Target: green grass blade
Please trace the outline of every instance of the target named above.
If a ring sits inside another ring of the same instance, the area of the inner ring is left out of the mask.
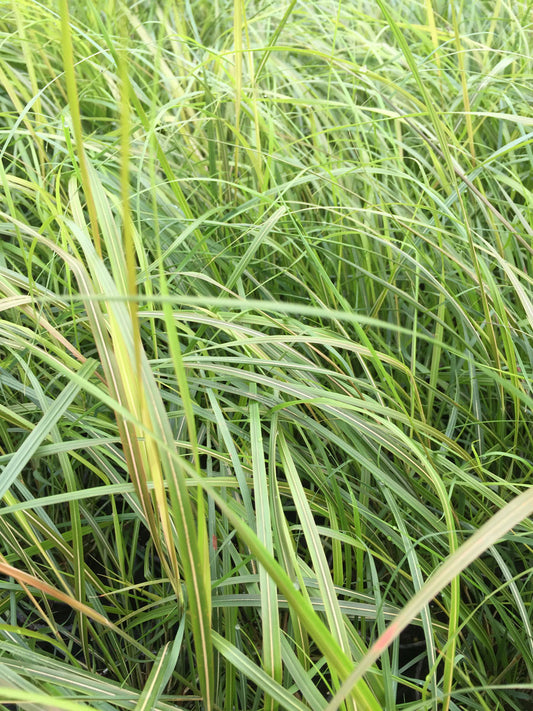
[[[529,489],[518,496],[505,506],[492,517],[446,560],[435,573],[412,598],[394,621],[374,644],[336,694],[325,711],[336,711],[356,683],[362,679],[379,657],[418,613],[447,585],[499,539],[533,513],[533,490]]]

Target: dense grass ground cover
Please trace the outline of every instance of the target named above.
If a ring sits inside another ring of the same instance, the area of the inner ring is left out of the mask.
[[[533,256],[531,3],[333,0],[84,2],[0,0],[0,448],[0,707],[4,709],[236,709],[425,709],[526,710],[533,702],[532,573]]]

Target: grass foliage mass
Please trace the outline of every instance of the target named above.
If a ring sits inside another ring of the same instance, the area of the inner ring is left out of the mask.
[[[0,0],[0,708],[86,710],[349,711],[523,711],[533,705],[533,488],[533,181],[532,2],[487,0],[246,0]]]

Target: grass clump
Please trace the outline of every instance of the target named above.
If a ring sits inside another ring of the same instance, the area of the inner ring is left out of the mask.
[[[473,3],[257,2],[44,2],[3,0],[0,24],[0,232],[0,385],[0,573],[0,709],[270,709],[459,709],[524,711],[533,698],[531,471],[533,342],[530,20],[528,3]]]

